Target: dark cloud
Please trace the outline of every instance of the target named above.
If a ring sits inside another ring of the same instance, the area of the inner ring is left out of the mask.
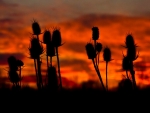
[[[71,67],[72,71],[77,72],[83,71],[83,70],[87,73],[88,73],[89,76],[93,76],[94,75],[95,77],[96,72],[92,70],[94,70],[94,65],[92,69],[90,66],[90,63],[87,62],[87,57],[86,60],[78,59],[79,58],[76,59],[61,59],[60,64],[62,67]],[[92,64],[92,61],[91,62]]]
[[[19,5],[14,3],[9,3],[3,0],[0,0],[0,9],[4,9],[16,7]]]
[[[8,34],[1,32],[0,33],[0,38],[7,38],[8,36]]]
[[[66,43],[62,46],[66,49],[77,53],[85,53],[85,47],[86,43],[82,42],[67,42],[69,43]]]
[[[0,53],[0,65],[7,65],[7,60],[9,56],[14,56],[18,59],[23,59],[25,56],[21,53]]]
[[[22,23],[22,20],[16,18],[10,17],[4,17],[6,18],[1,18],[0,21],[1,27],[0,28],[5,27],[3,28],[8,27],[6,28],[10,27],[8,28],[12,27],[19,26],[17,25]]]
[[[109,24],[109,26],[116,23],[122,22],[122,19],[125,20],[129,18],[129,17],[118,15],[113,15],[107,14],[109,15],[105,14],[86,14],[88,15],[83,15],[78,18],[74,19],[73,21],[77,23],[80,23],[81,26],[87,27],[89,28],[90,26],[90,28],[96,25],[103,26],[108,26]]]
[[[83,70],[90,71],[91,69],[88,65],[90,64],[85,60],[80,59],[76,58],[78,59],[61,59],[60,63],[61,62],[60,66],[61,65],[63,67],[73,67],[71,68],[75,71],[82,71]]]

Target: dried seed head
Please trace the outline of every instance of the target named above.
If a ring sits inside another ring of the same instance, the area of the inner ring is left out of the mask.
[[[13,84],[14,83],[21,81],[20,80],[18,73],[15,71],[10,71],[8,72],[10,80]]]
[[[136,50],[136,46],[135,45],[127,49],[127,56],[130,61],[133,61],[137,59],[138,57]]]
[[[92,39],[94,40],[98,40],[99,36],[99,31],[98,27],[93,27],[92,30]]]
[[[133,37],[131,34],[128,34],[126,38],[126,42],[125,43],[127,48],[129,48],[135,45]]]
[[[55,29],[52,34],[52,42],[54,46],[54,47],[58,47],[62,45],[61,42],[62,44],[62,40],[60,31],[57,29]]]
[[[85,45],[87,55],[88,57],[88,59],[92,59],[96,58],[96,52],[93,45],[91,44],[93,43],[87,43],[86,47]]]
[[[14,56],[10,56],[10,58],[9,56],[7,60],[9,65],[17,64],[16,63],[16,58]]]
[[[17,66],[23,66],[24,64],[21,60],[17,60]]]
[[[32,28],[33,32],[34,35],[38,35],[41,34],[41,29],[38,23],[39,22],[34,21],[32,24]]]
[[[105,47],[103,53],[103,57],[104,61],[108,62],[111,61],[111,52],[109,48],[107,47]]]
[[[17,61],[15,57],[14,56],[10,56],[9,58],[8,56],[7,62],[8,60],[9,70],[17,71],[18,69],[16,61]]]
[[[101,52],[102,48],[102,44],[98,42],[97,41],[96,47],[96,51]]]
[[[43,47],[40,43],[38,39],[33,37],[31,40],[31,46],[29,48],[30,55],[32,59],[37,59],[39,56],[40,55],[43,53]]]
[[[55,56],[55,48],[52,43],[49,43],[47,46],[47,47],[46,51],[48,56],[52,57]]]
[[[46,44],[50,43],[51,39],[51,34],[49,30],[45,30],[43,37],[43,43]]]
[[[123,56],[122,65],[122,69],[125,70],[129,70],[133,67],[133,63],[129,60],[127,56],[125,56],[124,58]]]
[[[37,48],[37,46],[40,46],[39,40],[35,37],[31,38],[31,48]]]
[[[58,88],[58,81],[56,69],[53,65],[52,67],[49,67],[48,70],[48,87],[52,90],[57,90]]]

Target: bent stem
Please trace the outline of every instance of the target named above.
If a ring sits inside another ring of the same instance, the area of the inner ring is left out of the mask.
[[[58,54],[58,47],[56,47],[56,51],[57,59],[58,68],[58,72],[60,84],[60,88],[62,89],[62,83],[60,70],[59,55]]]
[[[98,76],[101,83],[103,89],[106,91],[102,78],[99,70],[96,65],[94,61],[94,59],[92,59],[93,64]]]

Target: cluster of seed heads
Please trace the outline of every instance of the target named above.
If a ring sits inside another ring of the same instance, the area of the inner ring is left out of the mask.
[[[127,79],[130,79],[128,80],[132,81],[133,85],[133,88],[136,88],[135,72],[134,69],[133,61],[135,61],[138,57],[139,55],[137,53],[137,47],[134,41],[134,39],[132,35],[130,34],[128,34],[126,38],[125,45],[126,50],[127,48],[127,52],[126,57],[124,54],[123,56],[122,65],[122,69],[126,71]],[[130,78],[128,75],[128,70],[130,72],[131,76]]]
[[[44,51],[43,47],[41,42],[46,45],[46,52],[47,68],[47,74],[48,84],[52,84],[50,83],[51,81],[54,86],[59,85],[55,82],[56,83],[56,84],[54,85],[55,84],[49,79],[55,80],[53,81],[57,81],[56,80],[57,76],[57,74],[55,70],[56,70],[54,66],[52,66],[52,57],[57,56],[58,69],[59,77],[60,78],[61,78],[60,75],[60,69],[58,53],[58,46],[59,48],[62,44],[62,39],[60,31],[58,28],[53,29],[53,31],[51,34],[50,30],[48,30],[46,29],[43,34],[43,41],[41,41],[39,40],[39,36],[41,33],[42,35],[40,26],[37,21],[34,20],[32,24],[33,37],[30,42],[29,53],[30,51],[30,56],[33,60],[34,58],[35,64],[35,68],[37,76],[37,85],[40,86],[38,85],[42,84],[41,66],[40,59],[39,61],[40,57],[40,56]],[[48,60],[50,56],[50,64],[49,66],[49,62]],[[60,82],[61,84],[61,79]]]
[[[17,59],[13,56],[9,56],[11,57],[8,57],[7,62],[8,60],[9,69],[8,73],[10,81],[12,82],[14,86],[18,86],[19,85],[18,82],[21,81],[21,75],[19,75],[17,71],[21,71],[21,66],[25,65],[24,64],[21,60]]]

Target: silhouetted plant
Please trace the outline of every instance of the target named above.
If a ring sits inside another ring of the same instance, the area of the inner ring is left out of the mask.
[[[126,78],[130,79],[129,78],[128,72],[130,69],[130,64],[131,64],[127,56],[124,56],[122,62],[122,69],[126,71]]]
[[[56,50],[57,62],[58,68],[58,72],[60,84],[60,88],[62,88],[62,83],[61,76],[60,67],[59,56],[58,51],[58,47],[62,46],[62,39],[60,30],[56,28],[56,29],[53,30],[52,37],[52,43]]]
[[[24,64],[23,61],[19,60],[17,60],[17,65],[19,69],[19,74],[20,80],[21,78],[22,80],[21,73],[21,69]],[[20,81],[20,88],[21,86],[21,80]]]
[[[108,61],[109,63],[112,59],[111,58],[111,52],[110,48],[106,47],[105,46],[103,53],[103,58],[106,63],[106,88],[108,91],[108,71],[107,73],[108,67]]]
[[[21,75],[20,76],[17,72],[19,67],[20,68],[21,68],[21,67],[23,64],[24,63],[20,60],[17,60],[14,56],[10,56],[10,58],[9,56],[7,60],[8,62],[9,68],[8,75],[10,76],[8,76],[10,80],[13,84],[13,86],[14,88],[21,87],[21,84],[19,84],[19,80],[21,83],[21,76],[20,78]],[[21,69],[20,70],[19,68],[19,73],[21,74]]]
[[[33,35],[34,35],[32,39],[31,40],[31,47],[29,49],[31,58],[34,59],[35,69],[37,77],[37,85],[38,89],[41,89],[43,86],[41,71],[41,63],[40,56],[43,52],[43,47],[39,39],[39,35],[41,34],[41,29],[38,23],[39,22],[34,21],[32,24]]]
[[[55,56],[55,49],[52,42],[52,43],[51,34],[49,30],[45,30],[43,35],[43,43],[46,44],[46,60],[47,60],[47,78],[48,78],[48,70],[49,70],[49,67],[52,67],[52,57],[54,57]],[[49,60],[48,60],[48,57],[50,57],[50,65],[49,65]],[[48,82],[49,82],[49,81]],[[49,84],[49,83],[48,84]]]
[[[137,47],[134,41],[134,39],[132,35],[130,34],[128,34],[126,38],[125,47],[126,49],[127,47],[127,53],[126,58],[128,61],[128,66],[129,68],[128,69],[130,72],[133,84],[134,89],[137,87],[135,78],[135,74],[133,62],[134,61],[138,58],[138,55],[136,49]]]
[[[102,49],[102,44],[98,42],[97,41],[99,37],[99,31],[98,27],[93,27],[92,30],[92,38],[94,41],[94,45],[91,43],[87,43],[85,47],[88,58],[89,59],[91,59],[94,66],[95,70],[96,71],[100,81],[103,89],[105,90],[105,87],[100,73],[99,66],[99,61],[100,53]]]

